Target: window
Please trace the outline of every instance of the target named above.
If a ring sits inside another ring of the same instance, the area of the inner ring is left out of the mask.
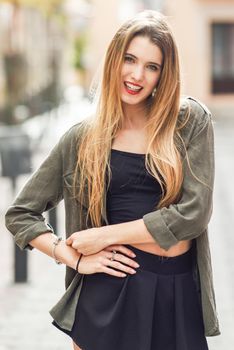
[[[221,93],[234,93],[234,23],[213,23],[212,26],[212,93],[216,94]]]

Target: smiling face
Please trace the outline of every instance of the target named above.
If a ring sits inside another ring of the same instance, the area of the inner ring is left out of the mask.
[[[144,105],[148,96],[151,95],[159,80],[162,67],[163,56],[159,47],[152,43],[148,37],[142,36],[136,36],[130,43],[129,47],[128,47],[124,56],[124,61],[121,73],[121,100],[124,105],[134,105],[138,106],[143,104]]]

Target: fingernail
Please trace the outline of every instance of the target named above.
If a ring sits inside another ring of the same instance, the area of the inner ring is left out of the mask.
[[[135,264],[135,265],[137,268],[141,266],[139,264]]]
[[[131,255],[132,257],[136,257],[136,256],[133,252]]]

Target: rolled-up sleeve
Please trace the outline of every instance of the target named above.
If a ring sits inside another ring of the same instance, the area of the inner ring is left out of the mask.
[[[176,203],[149,213],[143,216],[143,220],[149,233],[153,236],[156,242],[163,248],[167,250],[180,241],[185,240],[189,240],[198,237],[207,228],[212,212],[212,204],[214,177],[214,138],[212,118],[209,112],[203,111],[202,117],[198,120],[192,137],[187,146],[187,157],[185,156],[183,160],[183,170],[184,176],[180,200]]]
[[[5,222],[7,229],[13,234],[15,243],[22,249],[27,249],[32,250],[33,248],[29,243],[29,242],[43,233],[48,232],[53,232],[53,228],[45,222],[45,219],[42,213],[56,206],[63,197],[63,186],[61,145],[62,141],[60,141],[53,149],[36,172],[33,174],[17,197],[13,204],[7,211],[5,217]]]

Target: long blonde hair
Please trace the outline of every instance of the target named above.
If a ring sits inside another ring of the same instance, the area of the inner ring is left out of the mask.
[[[181,100],[180,91],[180,73],[177,47],[170,28],[164,16],[159,12],[148,10],[142,12],[122,25],[113,38],[106,53],[101,84],[101,91],[95,116],[92,120],[86,121],[85,129],[79,143],[74,181],[76,191],[75,195],[81,202],[84,195],[88,196],[88,210],[87,214],[90,218],[93,226],[101,226],[103,211],[103,200],[111,175],[109,160],[112,143],[118,131],[123,127],[124,117],[119,88],[124,55],[132,39],[137,36],[149,37],[150,41],[159,47],[163,56],[162,69],[155,96],[149,96],[147,100],[148,116],[146,128],[148,141],[145,163],[147,170],[160,184],[162,191],[162,197],[156,208],[166,206],[178,200],[183,179],[182,163],[180,153],[178,148],[179,132],[177,123]]]

